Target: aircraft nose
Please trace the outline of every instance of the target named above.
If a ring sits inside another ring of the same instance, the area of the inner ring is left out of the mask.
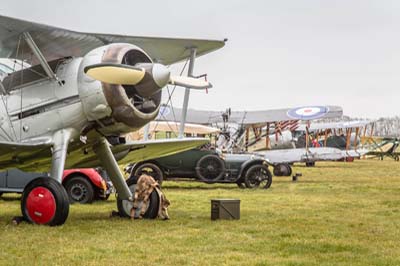
[[[157,85],[160,89],[161,88],[165,87],[168,83],[170,79],[170,71],[166,66],[161,64],[155,63],[152,68],[152,76],[154,81]]]

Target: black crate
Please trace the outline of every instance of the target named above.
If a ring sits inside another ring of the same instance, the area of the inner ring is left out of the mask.
[[[240,219],[240,200],[238,199],[212,199],[211,202],[211,220],[224,219]]]

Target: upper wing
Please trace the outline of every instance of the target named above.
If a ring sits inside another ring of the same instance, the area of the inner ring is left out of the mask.
[[[242,114],[238,112],[233,112],[231,117],[235,117],[235,120],[240,121],[241,117],[244,117],[243,122],[245,124],[251,125],[267,123],[286,121],[293,120],[305,120],[305,121],[318,119],[325,118],[333,118],[342,117],[343,111],[341,107],[337,106],[307,106],[303,107],[278,109],[258,111],[249,111]]]
[[[305,107],[267,110],[259,111],[238,111],[232,112],[229,118],[229,122],[247,125],[263,125],[267,123],[294,120],[310,120],[324,118],[334,118],[341,117],[343,113],[342,107],[336,106],[311,106],[309,107]],[[187,113],[187,122],[189,123],[210,124],[223,122],[222,112],[197,110],[189,109]],[[168,106],[162,106],[157,120],[174,121],[179,121],[182,111],[180,108],[171,108]]]
[[[212,111],[200,110],[188,109],[186,120],[187,123],[202,124],[210,124],[215,123],[222,122],[222,117],[223,111]],[[160,108],[159,114],[156,120],[161,121],[170,121],[179,122],[182,114],[182,109],[180,108],[171,107],[163,104]]]
[[[197,57],[218,49],[224,46],[224,41],[212,40],[184,39],[129,36],[108,34],[86,33],[78,32],[50,26],[8,17],[0,16],[0,57],[25,59],[31,54],[30,50],[25,47],[25,42],[21,42],[17,54],[17,49],[21,34],[28,31],[48,62],[49,61],[67,56],[81,57],[93,49],[106,44],[119,42],[135,44],[144,50],[155,61],[168,65],[185,59],[190,56],[190,52],[188,48],[197,47]]]

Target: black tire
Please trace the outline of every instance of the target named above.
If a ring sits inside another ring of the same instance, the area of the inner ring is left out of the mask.
[[[306,164],[306,167],[314,167],[315,166],[315,162],[306,162],[305,166]]]
[[[0,198],[3,194],[3,192],[0,192]]]
[[[94,193],[94,188],[91,182],[87,180],[84,176],[77,175],[70,178],[65,182],[65,188],[69,197],[70,203],[78,203],[83,204],[92,203],[94,199],[95,191]]]
[[[256,188],[260,186],[260,185],[264,188],[266,189],[270,187],[272,183],[272,175],[267,166],[259,164],[252,166],[248,168],[245,174],[245,184],[247,188]]]
[[[149,205],[148,208],[144,214],[143,218],[149,219],[153,219],[157,218],[160,203],[160,199],[158,194],[155,189],[150,195]],[[126,200],[120,200],[117,196],[117,206],[119,214],[122,217],[130,218],[130,212],[132,208],[133,204],[133,202]],[[137,180],[135,179],[137,178],[130,178],[126,181],[132,193],[134,193]]]
[[[399,161],[400,159],[398,155],[395,155],[394,158],[395,161]],[[1,197],[1,193],[0,195]]]
[[[138,178],[142,173],[146,173],[151,176],[152,176],[161,186],[164,178],[164,174],[160,167],[153,163],[143,163],[136,168],[134,172],[134,176],[135,176]]]
[[[21,211],[25,220],[31,223],[48,225],[51,226],[56,226],[64,224],[69,214],[69,201],[68,196],[63,186],[54,179],[47,177],[43,177],[32,180],[24,189],[21,202]],[[42,195],[44,194],[53,199],[54,214],[45,219],[47,215],[42,213],[43,204],[40,204],[40,199],[46,200],[44,205],[48,206],[49,200]],[[31,202],[35,202],[35,206],[31,206]],[[39,203],[36,201],[39,197]],[[37,215],[35,217],[31,214]]]
[[[293,172],[292,167],[288,164],[286,164],[286,166],[288,169],[288,175],[286,176],[291,176]]]
[[[206,155],[199,159],[196,165],[195,171],[198,178],[205,182],[214,182],[219,180],[224,176],[225,172],[225,163],[219,156],[211,154],[207,155]]]
[[[292,172],[292,169],[290,165],[285,163],[280,163],[276,165],[275,165],[273,169],[273,172],[274,176],[291,176]]]

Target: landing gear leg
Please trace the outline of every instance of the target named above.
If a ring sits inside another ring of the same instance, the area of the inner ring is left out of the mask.
[[[125,181],[124,177],[120,170],[116,160],[110,148],[108,141],[103,137],[93,148],[95,152],[99,157],[101,163],[106,170],[118,194],[118,198],[124,200],[128,200],[133,202],[133,195]]]
[[[102,164],[106,170],[118,194],[117,202],[117,206],[119,211],[119,216],[124,217],[130,217],[131,210],[133,206],[134,197],[133,196],[135,192],[135,185],[133,181],[129,180],[125,181],[124,177],[120,170],[116,160],[110,148],[109,144],[107,140],[103,138],[94,146],[94,150],[99,157]],[[160,203],[159,196],[155,190],[151,195],[147,213],[150,213],[144,218],[149,218],[153,219],[157,217],[158,210],[159,210]]]

